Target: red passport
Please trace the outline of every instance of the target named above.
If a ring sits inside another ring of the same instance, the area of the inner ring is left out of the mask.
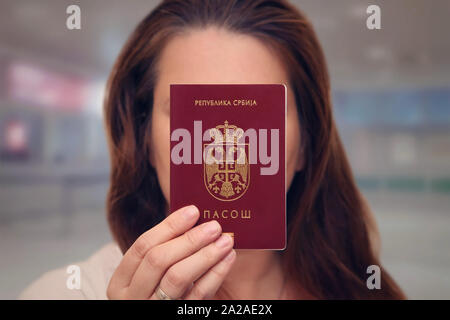
[[[200,212],[199,224],[214,219],[220,223],[224,233],[230,233],[234,238],[234,249],[268,249],[281,250],[286,247],[286,195],[285,191],[286,113],[286,86],[282,84],[172,84],[170,88],[170,127],[171,135],[170,196],[170,212],[191,204],[197,205]]]

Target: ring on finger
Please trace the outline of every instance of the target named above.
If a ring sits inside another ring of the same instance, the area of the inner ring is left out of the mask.
[[[155,293],[157,298],[160,300],[175,300],[175,299],[171,297],[162,290],[160,286],[159,285]]]

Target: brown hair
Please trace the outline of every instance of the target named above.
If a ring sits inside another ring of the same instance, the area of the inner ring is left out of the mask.
[[[299,290],[306,290],[312,297],[337,299],[404,298],[403,293],[386,271],[381,269],[381,290],[368,290],[366,283],[368,265],[381,265],[370,242],[369,223],[370,210],[367,206],[356,185],[332,116],[329,78],[323,53],[311,24],[302,13],[286,1],[252,0],[231,0],[227,1],[209,0],[166,0],[156,7],[137,27],[124,47],[116,62],[109,79],[105,107],[106,124],[111,158],[111,182],[107,202],[108,221],[115,239],[123,252],[129,248],[138,236],[165,218],[167,204],[159,185],[155,170],[150,164],[149,138],[157,60],[166,42],[174,35],[191,28],[202,28],[212,25],[236,32],[254,36],[276,49],[288,70],[290,83],[295,95],[304,146],[305,165],[303,170],[296,174],[287,195],[288,216],[288,247],[282,255],[285,270]]]

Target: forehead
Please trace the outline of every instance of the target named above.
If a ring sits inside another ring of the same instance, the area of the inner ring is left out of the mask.
[[[274,50],[260,40],[252,36],[234,33],[226,30],[210,27],[206,29],[193,30],[173,38],[168,42],[162,51],[158,65],[158,79],[155,91],[168,91],[170,83],[287,83],[287,74],[278,56]]]

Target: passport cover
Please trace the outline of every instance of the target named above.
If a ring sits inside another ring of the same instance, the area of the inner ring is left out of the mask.
[[[234,238],[234,249],[268,249],[281,250],[286,248],[286,195],[285,191],[286,113],[286,86],[282,84],[171,84],[170,89],[170,129],[171,133],[170,196],[170,213],[189,204],[195,204],[201,213],[197,225],[215,218],[221,225],[224,233],[230,233]]]

